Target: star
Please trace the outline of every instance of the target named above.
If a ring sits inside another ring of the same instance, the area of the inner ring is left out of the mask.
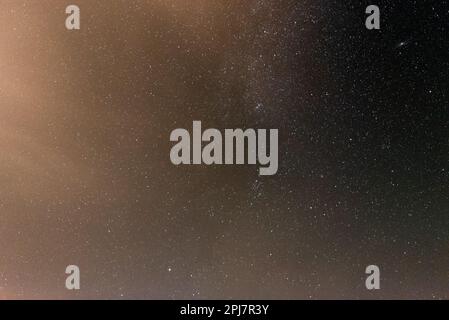
[[[263,103],[260,103],[260,102],[256,104],[255,110],[257,111],[262,110],[263,106],[264,107]]]
[[[396,48],[400,48],[405,46],[409,43],[406,41],[402,41],[396,45]]]

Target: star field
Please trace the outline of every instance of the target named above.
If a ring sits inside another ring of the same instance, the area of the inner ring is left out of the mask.
[[[446,1],[375,1],[381,10],[381,30],[365,29],[365,9],[372,1],[301,0],[264,1],[176,0],[70,0],[5,0],[0,3],[0,233],[0,298],[43,299],[268,299],[449,298],[449,82],[448,35],[449,7]],[[170,132],[176,128],[190,128],[195,119],[210,128],[279,128],[279,172],[262,178],[253,166],[174,166],[170,161]],[[81,290],[75,292],[64,289],[65,269],[70,263],[81,267]],[[69,31],[64,27],[66,5],[77,3],[81,10],[81,30]],[[381,290],[370,292],[365,289],[365,268],[372,263],[381,268]]]

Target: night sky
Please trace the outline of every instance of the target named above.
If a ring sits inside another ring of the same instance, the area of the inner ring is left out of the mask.
[[[314,299],[449,298],[449,5],[447,1],[235,0],[0,0],[0,298],[11,299]],[[170,160],[170,132],[177,128],[191,129],[193,120],[201,120],[204,128],[279,129],[279,170],[275,176],[259,176],[256,165],[231,166],[174,166]],[[365,267],[372,264],[381,268],[381,290],[369,291],[365,288]],[[72,3],[81,8],[81,31],[67,31],[65,8]],[[67,291],[65,268],[73,263],[81,268],[81,291]],[[381,30],[365,29],[365,8],[373,3],[381,9]]]

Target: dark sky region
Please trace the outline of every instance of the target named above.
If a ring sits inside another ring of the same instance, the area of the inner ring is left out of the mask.
[[[174,299],[262,298],[266,299],[449,298],[449,12],[448,1],[232,0],[98,0],[1,0],[0,11],[0,298]],[[279,170],[276,176],[259,176],[257,166],[174,166],[169,159],[171,130],[192,127],[192,120],[200,120],[206,128],[279,128]],[[365,289],[365,268],[372,263],[381,267],[381,290],[370,292]],[[381,30],[371,32],[365,28],[365,8],[372,3],[381,8]],[[81,31],[65,30],[65,8],[72,3],[81,8]],[[81,268],[81,291],[65,290],[65,268],[72,263]]]

